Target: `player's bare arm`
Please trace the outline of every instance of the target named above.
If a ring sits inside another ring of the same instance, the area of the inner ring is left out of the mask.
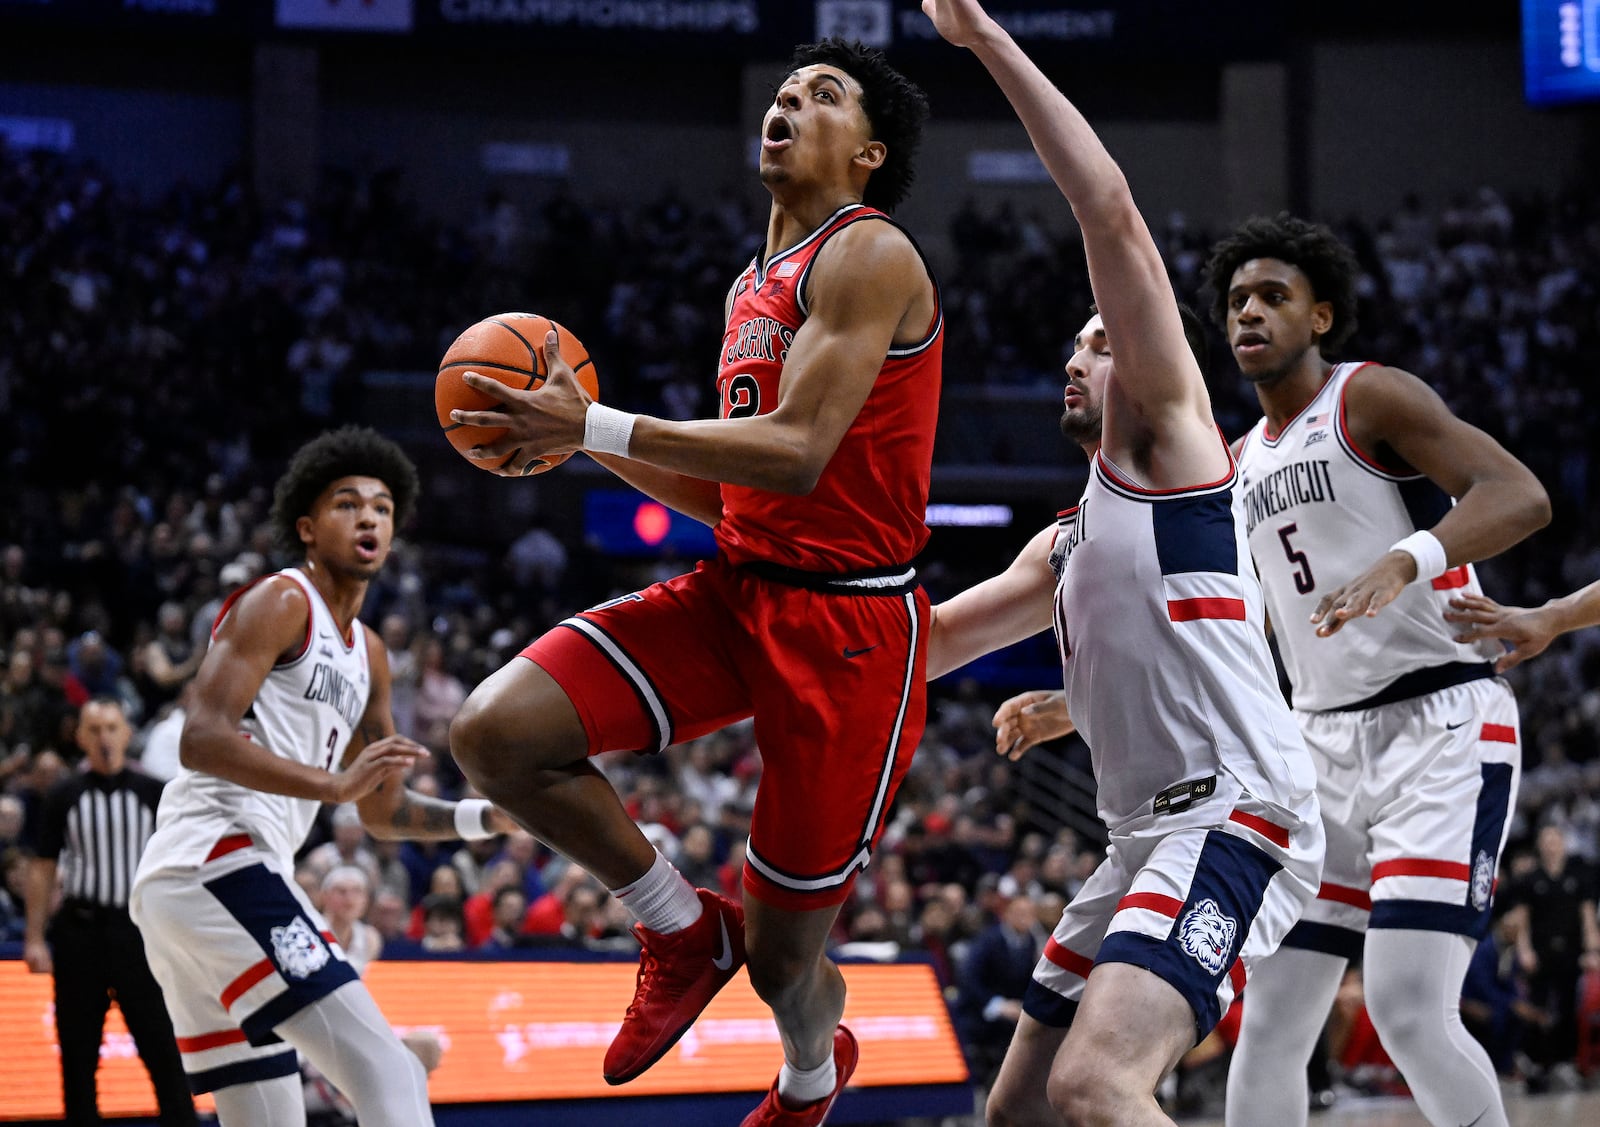
[[[927,678],[932,680],[979,657],[1051,628],[1053,620],[1053,600],[1056,578],[1048,559],[1058,529],[1053,525],[1042,530],[1029,541],[1007,569],[931,608],[927,661]]]
[[[1350,437],[1360,450],[1423,474],[1458,501],[1431,531],[1444,549],[1446,568],[1490,558],[1515,544],[1550,521],[1550,506],[1546,492],[1533,474],[1486,433],[1457,418],[1433,389],[1413,375],[1395,368],[1370,366],[1349,379],[1343,408]],[[1322,637],[1335,633],[1350,618],[1374,616],[1418,576],[1416,559],[1408,552],[1392,549],[1356,578],[1324,596],[1312,617]]]
[[[633,427],[627,457],[667,471],[706,480],[797,494],[809,493],[867,398],[892,342],[920,338],[934,317],[933,285],[915,248],[897,228],[879,221],[851,224],[831,238],[815,260],[808,290],[810,313],[790,346],[774,411],[746,418],[676,421],[638,415]],[[507,428],[506,438],[480,448],[483,459],[502,458],[521,445],[547,453],[574,451],[583,444],[588,399],[553,347],[546,345],[551,377],[535,392],[516,391],[494,381],[465,378],[501,403],[498,411],[452,413],[454,422]]]
[[[179,741],[182,765],[261,791],[333,803],[355,800],[389,777],[401,777],[414,760],[428,752],[405,737],[389,735],[369,744],[345,770],[336,774],[284,758],[247,737],[240,729],[241,720],[277,661],[298,652],[305,638],[310,608],[305,592],[290,579],[270,577],[244,593],[222,621],[196,677],[195,703]]]
[[[405,787],[403,776],[389,775],[356,801],[362,824],[373,837],[382,840],[454,840],[460,836],[455,819],[458,803],[421,795]],[[372,629],[364,625],[371,683],[366,711],[347,748],[344,761],[347,766],[355,764],[368,747],[397,736],[391,705],[391,679],[385,645]],[[519,828],[509,816],[495,807],[486,818],[485,828],[497,832],[512,832]]]
[[[628,484],[666,507],[714,528],[722,520],[722,502],[719,483],[660,468],[643,462],[595,451],[585,451],[591,458]]]
[[[1218,442],[1202,374],[1185,339],[1176,300],[1158,250],[1134,201],[1125,176],[1087,121],[975,0],[924,0],[923,9],[948,41],[973,50],[1006,94],[1053,179],[1066,197],[1082,229],[1091,284],[1115,362],[1115,374],[1107,390],[1103,450],[1124,469],[1138,471],[1152,488],[1184,487],[1225,476],[1229,460]]]
[[[1071,734],[1075,728],[1062,690],[1032,690],[1009,698],[997,709],[993,721],[996,731],[996,752],[1013,761],[1019,760],[1025,752],[1041,743]]]
[[[1454,638],[1464,644],[1492,637],[1509,643],[1511,648],[1496,662],[1496,672],[1503,672],[1543,652],[1556,637],[1564,633],[1600,624],[1600,580],[1572,593],[1550,600],[1538,608],[1504,606],[1484,595],[1468,594],[1453,597],[1444,617],[1462,627]]]

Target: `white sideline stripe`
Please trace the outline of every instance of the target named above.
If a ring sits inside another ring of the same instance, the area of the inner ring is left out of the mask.
[[[648,679],[627,654],[618,647],[609,636],[589,622],[579,617],[572,617],[561,623],[580,631],[612,658],[638,690],[652,712],[660,735],[656,751],[663,751],[671,742],[672,726],[662,703],[656,694]]]

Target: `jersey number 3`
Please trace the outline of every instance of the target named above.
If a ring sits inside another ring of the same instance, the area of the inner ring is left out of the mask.
[[[1289,563],[1296,568],[1293,577],[1297,592],[1303,595],[1311,593],[1315,587],[1315,581],[1307,558],[1304,552],[1293,547],[1290,537],[1298,531],[1297,523],[1289,523],[1277,531]]]

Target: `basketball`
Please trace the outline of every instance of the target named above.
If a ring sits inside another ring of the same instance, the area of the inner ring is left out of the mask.
[[[473,426],[453,422],[449,414],[454,410],[495,410],[499,402],[466,384],[462,377],[469,370],[523,391],[540,387],[546,376],[543,353],[545,336],[552,329],[557,333],[559,350],[591,398],[599,398],[598,382],[593,362],[581,342],[565,327],[538,314],[516,312],[490,316],[468,328],[453,342],[441,360],[436,379],[435,400],[437,418],[450,444],[466,458],[471,448],[502,438],[505,428]],[[569,458],[568,453],[541,456],[530,461],[523,472],[528,475],[545,472]],[[494,471],[523,458],[520,448],[495,465],[468,460],[479,467]]]

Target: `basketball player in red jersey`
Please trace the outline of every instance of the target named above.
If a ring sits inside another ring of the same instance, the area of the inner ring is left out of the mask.
[[[924,726],[927,601],[910,563],[928,536],[924,523],[941,375],[942,321],[936,285],[915,243],[883,213],[903,198],[925,109],[924,97],[874,50],[835,40],[798,48],[763,123],[760,171],[773,199],[765,248],[730,289],[718,377],[720,419],[680,422],[627,414],[589,401],[548,338],[549,382],[530,394],[469,374],[467,380],[500,400],[499,410],[453,412],[455,422],[507,427],[507,437],[477,452],[488,465],[519,449],[546,454],[584,449],[633,486],[714,528],[721,554],[693,572],[584,612],[553,629],[476,689],[452,725],[452,749],[469,779],[544,840],[603,880],[636,915],[643,947],[636,995],[603,1067],[610,1083],[626,1083],[663,1056],[746,958],[753,988],[773,1009],[786,1057],[779,1079],[745,1124],[820,1124],[857,1063],[856,1040],[841,1025],[845,983],[824,948],[840,904],[866,864]],[[610,750],[656,751],[753,715],[765,766],[744,867],[744,907],[692,886],[648,843],[588,756]]]

